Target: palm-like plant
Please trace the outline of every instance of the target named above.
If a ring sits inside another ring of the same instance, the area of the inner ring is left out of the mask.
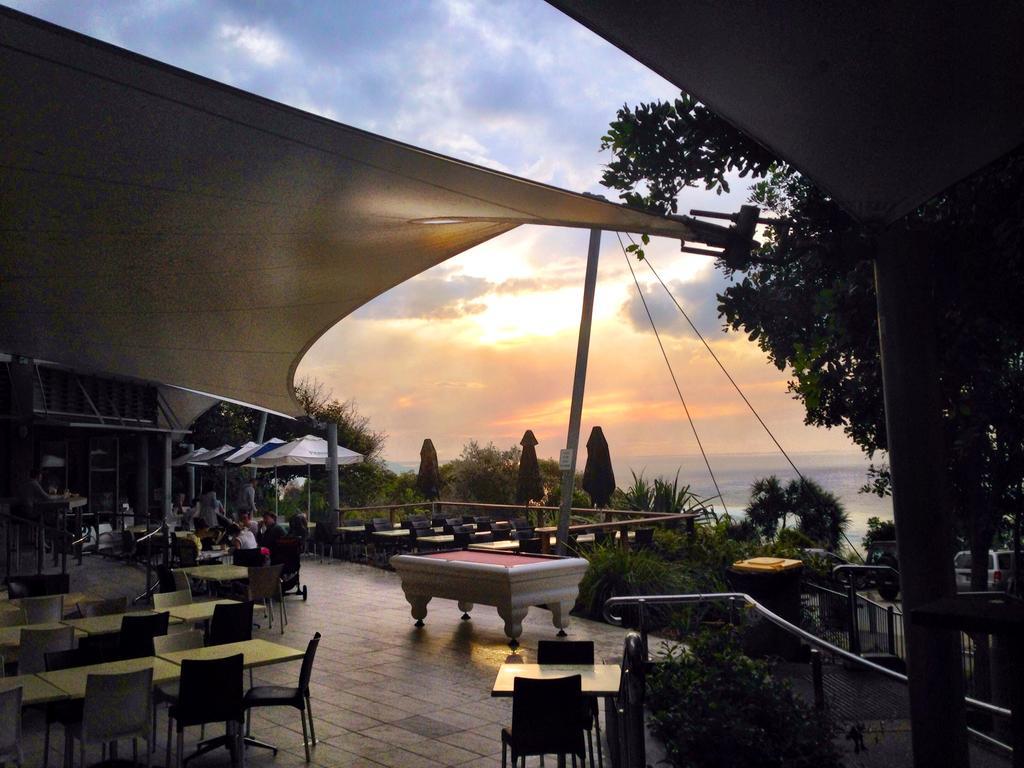
[[[654,489],[650,483],[644,478],[644,473],[642,470],[639,475],[631,469],[631,474],[633,478],[633,483],[625,490],[624,495],[625,501],[628,509],[639,511],[651,511],[653,503]]]
[[[660,477],[655,479],[653,484],[652,511],[666,513],[679,513],[688,510],[700,502],[692,491],[690,485],[679,486],[679,475],[681,469],[676,474],[673,483],[669,483]]]
[[[747,517],[763,538],[774,539],[780,528],[785,527],[789,515],[793,513],[792,498],[777,476],[773,475],[756,480],[751,486],[750,500],[746,510]]]
[[[843,505],[835,495],[825,490],[815,481],[807,479],[792,480],[787,490],[791,500],[793,511],[800,519],[799,530],[808,537],[823,544],[827,548],[831,550],[837,549],[849,523],[849,516]]]

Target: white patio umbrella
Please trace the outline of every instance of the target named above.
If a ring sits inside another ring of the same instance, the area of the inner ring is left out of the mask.
[[[225,444],[217,448],[198,451],[185,463],[201,466],[217,466],[223,464],[225,457],[236,450],[235,446]],[[226,498],[227,488],[227,477],[225,472],[224,494]],[[200,486],[200,491],[202,491],[202,482]]]
[[[231,464],[240,465],[249,460],[254,472],[257,468],[252,460],[257,456],[262,455],[285,443],[285,441],[279,438],[272,438],[265,442],[261,443],[249,441],[225,458],[225,462]],[[275,489],[276,487],[276,467],[275,469]],[[276,494],[275,496],[275,512],[276,510]]]
[[[327,460],[327,440],[314,435],[306,435],[283,445],[253,459],[253,463],[258,467],[275,467],[275,475],[277,466],[307,466],[307,518],[310,514],[311,500],[311,489],[310,485],[311,475],[310,467],[314,465],[325,465]],[[363,455],[338,445],[338,466],[363,462]],[[277,500],[275,493],[275,513]]]

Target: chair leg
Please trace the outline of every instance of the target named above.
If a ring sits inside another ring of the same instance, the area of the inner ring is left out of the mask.
[[[151,752],[155,750],[155,736],[157,724],[157,707],[154,703],[152,707],[151,737],[147,745],[150,749]]]
[[[502,768],[507,768],[507,745],[502,738]]]
[[[176,763],[178,768],[182,768],[183,763],[184,739],[183,729],[179,727],[177,734],[177,750]]]
[[[137,765],[138,760],[137,737],[132,737],[132,748],[133,760],[132,758],[133,765]]]
[[[263,600],[263,604],[264,612],[267,616],[268,620],[268,629],[273,629],[273,607],[271,601],[266,596]]]
[[[592,731],[587,731],[588,760],[588,764],[593,768],[594,764],[593,747],[593,735]],[[575,762],[575,755],[574,757],[574,764]]]
[[[315,745],[318,743],[316,738],[315,729],[311,705],[311,700],[309,696],[305,696],[305,700],[306,708],[309,725],[312,744]]]
[[[50,743],[51,725],[48,721],[45,726],[44,745],[43,768],[48,768],[49,761]]]
[[[302,728],[306,762],[309,763],[311,760],[309,743],[307,730],[306,713],[304,709],[300,711]]]
[[[172,733],[172,719],[170,715],[170,710],[168,710],[167,734],[166,747],[166,757],[165,764],[166,768],[171,768],[171,755]]]

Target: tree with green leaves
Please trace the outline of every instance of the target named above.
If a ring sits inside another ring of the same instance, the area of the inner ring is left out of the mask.
[[[746,333],[779,369],[790,372],[790,390],[804,405],[807,424],[841,429],[869,456],[887,449],[872,260],[876,250],[876,233],[853,220],[821,188],[685,94],[675,101],[621,107],[601,143],[614,154],[604,173],[603,184],[618,191],[624,202],[660,213],[676,213],[679,194],[684,187],[700,187],[717,192],[728,191],[731,176],[754,179],[752,202],[785,221],[785,226],[767,228],[761,244],[748,255],[717,262],[732,282],[719,297],[719,313],[728,329]],[[963,535],[975,555],[975,585],[983,584],[985,556],[1007,508],[1019,516],[1024,503],[1024,323],[1019,323],[1019,298],[1024,290],[1024,151],[1016,151],[932,199],[904,219],[903,225],[929,234],[935,270],[920,276],[930,292],[935,319],[953,506]]]

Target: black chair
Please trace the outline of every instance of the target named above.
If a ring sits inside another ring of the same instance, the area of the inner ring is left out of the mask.
[[[253,601],[219,604],[215,606],[213,616],[210,624],[207,645],[211,646],[243,641],[252,639],[253,617]]]
[[[306,763],[310,762],[310,740],[314,746],[317,742],[311,707],[309,686],[314,660],[321,635],[318,631],[308,644],[302,663],[297,687],[275,686],[260,686],[249,688],[244,697],[243,706],[248,716],[252,708],[275,706],[290,706],[299,710],[302,724]],[[246,743],[265,748],[277,749],[269,745],[247,737]],[[308,714],[308,735],[307,732],[307,712]]]
[[[184,729],[191,726],[222,722],[226,724],[227,734],[205,743],[188,759],[223,746],[228,746],[232,757],[232,765],[240,764],[243,748],[242,738],[244,717],[243,702],[243,654],[238,654],[221,659],[203,661],[186,659],[182,661],[178,702],[170,707],[169,716],[176,723],[177,735],[177,766],[182,766],[184,746]]]
[[[49,762],[51,725],[58,724],[65,728],[65,739],[68,739],[67,728],[81,721],[84,699],[52,702],[44,705],[45,721],[43,768],[48,768]],[[45,670],[48,672],[89,665],[96,662],[93,656],[88,650],[76,648],[68,650],[49,652],[44,655]]]
[[[237,549],[232,552],[232,564],[245,567],[261,567],[266,565],[266,557],[259,548],[252,549]]]
[[[632,548],[638,550],[648,549],[653,546],[654,536],[654,528],[638,528],[635,532]]]
[[[589,641],[539,640],[536,659],[538,664],[570,664],[593,665],[595,661],[594,643]],[[590,765],[594,766],[593,753],[593,731],[596,731],[598,754],[598,765],[603,766],[599,709],[597,698],[584,700],[582,713],[587,734],[589,761]]]
[[[155,655],[153,640],[155,636],[166,635],[168,630],[169,612],[161,612],[152,614],[135,616],[127,615],[122,618],[118,649],[118,654],[121,659],[143,658]]]
[[[585,763],[584,725],[581,716],[583,703],[580,674],[566,677],[542,680],[518,677],[514,680],[512,727],[502,729],[502,768],[507,768],[507,752],[510,748],[513,766],[520,758],[525,767],[525,756],[571,755],[573,767],[577,765],[576,757]]]
[[[541,539],[538,537],[519,539],[519,552],[529,554],[541,554]]]
[[[282,564],[283,568],[280,580],[282,597],[286,594],[300,595],[305,602],[308,598],[308,590],[306,585],[301,584],[300,576],[301,566],[301,557],[304,547],[303,542],[292,536],[278,538],[271,550],[270,565]]]

